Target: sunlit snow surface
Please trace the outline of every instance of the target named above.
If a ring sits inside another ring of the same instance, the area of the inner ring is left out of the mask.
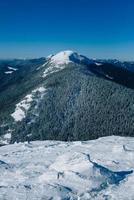
[[[14,118],[14,119],[17,123],[17,121],[22,121],[26,116],[27,111],[28,111],[31,106],[31,103],[35,100],[37,101],[38,98],[41,99],[45,94],[46,90],[45,88],[41,86],[42,87],[37,88],[34,90],[29,94],[24,97],[23,100],[22,100],[17,104],[16,105],[15,111],[10,115]],[[37,93],[41,94],[39,95],[37,99],[35,97],[36,93]]]
[[[49,55],[47,58],[48,60],[49,61],[42,66],[47,66],[45,65],[49,64],[49,67],[45,69],[44,74],[43,72],[43,77],[46,77],[51,74],[59,71],[64,69],[69,63],[92,63],[92,61],[85,57],[77,53],[70,50],[65,50],[67,51],[62,51],[58,53],[55,55]]]
[[[88,200],[92,199],[103,200],[134,200],[134,175],[133,171],[134,167],[134,138],[117,137],[111,136],[92,141],[82,142],[73,142],[43,141],[31,142],[30,144],[26,143],[22,143],[4,146],[0,148],[0,200],[42,200]]]
[[[65,65],[71,63],[70,56],[74,53],[71,51],[62,51],[55,55],[51,55],[47,57],[49,60],[49,67],[45,69],[43,76],[44,77],[45,77],[50,74],[57,72],[65,68],[67,66]],[[44,67],[46,64],[45,62],[45,64]]]
[[[63,64],[67,64],[71,62],[70,57],[70,56],[74,54],[74,52],[69,50],[65,51],[62,51],[51,57],[51,63],[54,63],[58,65]]]

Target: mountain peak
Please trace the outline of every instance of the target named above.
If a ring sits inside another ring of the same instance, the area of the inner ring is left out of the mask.
[[[71,62],[71,61],[70,57],[74,54],[76,54],[74,52],[70,50],[65,50],[67,51],[62,51],[58,53],[51,57],[51,61],[52,63],[61,64],[62,65],[63,64],[67,64]]]
[[[90,60],[84,56],[81,55],[76,52],[69,50],[65,50],[67,51],[62,51],[58,53],[51,57],[51,63],[53,63],[59,65],[67,64],[72,62],[77,63],[84,63],[88,64],[86,63],[91,63],[91,60]]]

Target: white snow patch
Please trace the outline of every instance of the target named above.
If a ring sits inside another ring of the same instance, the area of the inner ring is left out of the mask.
[[[104,75],[109,79],[113,80],[114,78],[106,74]]]
[[[14,112],[11,115],[14,119],[16,122],[21,121],[26,117],[26,114],[29,109],[31,106],[31,104],[34,100],[35,95],[38,91],[40,93],[40,97],[41,99],[44,95],[46,90],[46,88],[42,87],[38,87],[40,88],[37,88],[31,92],[31,94],[26,95],[22,101],[17,104],[16,103],[16,108]]]
[[[65,66],[63,65],[57,65],[49,64],[51,65],[47,68],[45,70],[43,74],[43,77],[46,77],[51,74],[59,71],[65,68]]]
[[[7,139],[11,139],[11,133],[8,133],[4,135],[4,138]]]
[[[134,169],[134,139],[127,137],[118,137],[113,136],[109,137],[105,137],[97,140],[78,142],[41,141],[26,143],[22,143],[4,146],[0,148],[0,181],[0,199],[7,199],[5,200],[16,199],[23,200],[28,199],[32,200],[39,199],[52,199],[56,200],[71,199],[89,200],[92,199],[99,200],[103,199],[116,200],[133,200],[134,194],[134,174],[132,170]],[[131,151],[127,150],[128,146]],[[122,148],[126,145],[126,149]],[[119,176],[118,172],[122,172]]]
[[[7,71],[3,73],[7,74],[12,74],[14,72],[12,71]]]
[[[0,145],[5,145],[10,143],[12,130],[11,129],[7,129],[9,130],[6,132],[6,134],[0,136]]]
[[[46,91],[46,88],[42,87],[38,87],[40,88],[36,88],[35,91],[34,89],[32,93],[41,92],[41,93]]]
[[[18,69],[17,68],[9,67],[7,68],[10,70],[17,71]]]
[[[101,66],[103,64],[101,63],[96,63],[98,62],[94,63],[98,66]]]

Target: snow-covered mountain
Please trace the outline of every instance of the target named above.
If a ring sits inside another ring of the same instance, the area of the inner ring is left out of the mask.
[[[85,140],[94,139],[102,136],[111,135],[117,135],[134,136],[134,116],[133,118],[134,108],[133,104],[134,100],[134,95],[133,91],[134,87],[134,74],[133,70],[128,70],[134,63],[128,63],[120,64],[120,62],[90,59],[75,52],[68,50],[44,58],[27,60],[17,60],[1,61],[0,64],[0,126],[0,145],[9,143],[9,142],[13,143],[17,141],[54,139],[67,141],[74,140]]]
[[[134,136],[134,74],[133,70],[129,70],[133,65],[133,63],[122,63],[115,61],[95,60],[89,59],[73,51],[64,51],[55,55],[51,55],[46,58],[27,60],[0,61],[0,147],[0,188],[0,200],[7,200],[11,199],[16,200],[33,200],[37,199],[42,200],[124,200],[133,200],[134,194],[133,186],[134,184],[134,139],[129,137],[109,136],[111,135]],[[100,139],[92,140],[101,137]]]
[[[55,55],[51,55],[47,57],[48,61],[42,66],[48,66],[45,70],[43,76],[44,77],[45,77],[50,74],[57,72],[66,68],[69,64],[74,64],[72,63],[79,64],[89,65],[94,63],[93,60],[89,59],[88,58],[77,53],[69,50],[65,51],[62,51],[58,53]]]
[[[134,139],[132,138],[111,136],[99,139],[98,140],[73,142],[45,141],[39,141],[27,143],[21,143],[5,146],[0,148],[0,200],[18,199],[21,200],[33,200],[37,199],[41,200],[66,200],[64,199],[80,200],[133,200],[134,194],[134,158]]]
[[[62,51],[51,57],[51,63],[57,64],[58,65],[63,64],[67,64],[71,62],[82,63],[88,64],[93,63],[93,61],[84,56],[72,51],[68,50],[64,51]]]

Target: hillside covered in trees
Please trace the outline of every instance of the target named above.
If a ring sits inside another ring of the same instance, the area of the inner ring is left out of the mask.
[[[10,67],[17,69],[17,70],[10,74],[5,74],[5,70],[9,65],[9,63],[1,63],[0,72],[1,83],[0,90],[0,131],[1,139],[6,134],[11,133],[11,138],[10,142],[32,140],[62,140],[66,141],[79,140],[87,140],[109,135],[134,136],[134,71],[128,69],[120,64],[116,65],[112,62],[90,60],[84,57],[80,57],[71,54],[70,60],[62,63],[56,63],[53,61],[53,57],[37,59],[28,61],[15,61],[10,63]]]

